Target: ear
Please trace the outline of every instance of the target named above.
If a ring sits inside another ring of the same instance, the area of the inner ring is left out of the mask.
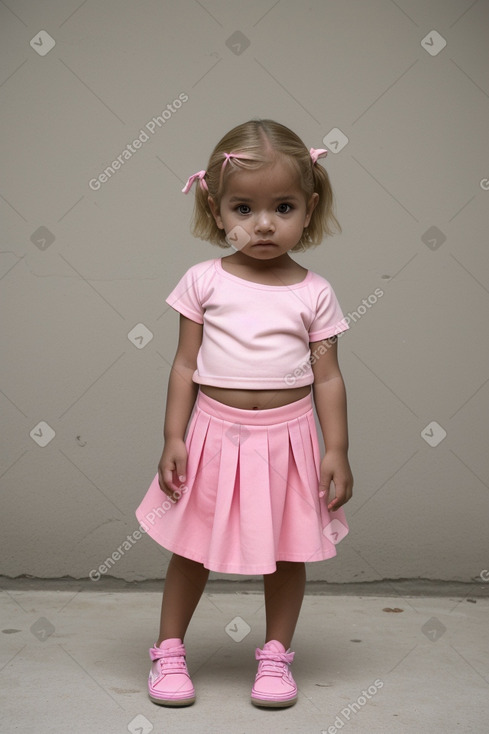
[[[319,199],[319,194],[316,192],[312,194],[306,207],[306,214],[304,226],[305,228],[309,225],[312,214],[318,203]]]
[[[214,218],[219,229],[225,229],[221,219],[219,209],[216,203],[210,195],[208,198],[208,203],[212,214]]]

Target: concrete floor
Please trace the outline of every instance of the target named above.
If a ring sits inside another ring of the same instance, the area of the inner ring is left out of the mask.
[[[280,710],[256,709],[248,700],[255,672],[254,647],[263,645],[264,625],[263,597],[257,586],[240,592],[209,582],[186,636],[187,660],[198,698],[194,705],[181,710],[156,706],[147,699],[148,650],[156,634],[161,594],[142,584],[136,592],[111,586],[97,588],[81,582],[37,584],[4,581],[0,598],[2,628],[0,658],[1,732],[95,734],[199,732],[250,734],[256,732],[306,734],[369,733],[471,732],[482,734],[488,731],[489,685],[488,585],[469,585],[446,595],[414,595],[388,587],[384,594],[314,593],[306,596],[292,648],[297,654],[291,668],[300,692],[296,706]]]

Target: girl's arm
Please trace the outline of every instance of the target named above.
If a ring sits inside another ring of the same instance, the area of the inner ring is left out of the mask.
[[[203,326],[181,315],[178,347],[172,366],[170,374],[167,395],[164,429],[164,447],[158,468],[159,484],[161,489],[171,497],[185,480],[187,456],[184,440],[185,433],[199,387],[191,379],[196,368],[197,356],[202,340]]]
[[[325,494],[329,510],[336,510],[348,501],[352,496],[353,478],[348,459],[348,436],[346,392],[337,357],[337,339],[311,343],[312,365],[314,377],[313,391],[315,404],[325,444],[325,455],[321,463],[320,492]],[[335,498],[329,499],[330,485],[333,480],[335,488]]]

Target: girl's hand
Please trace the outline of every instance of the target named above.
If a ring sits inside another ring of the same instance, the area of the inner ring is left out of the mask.
[[[346,452],[333,450],[327,452],[321,463],[320,472],[319,497],[325,496],[327,504],[328,510],[333,511],[338,509],[348,501],[352,497],[353,478]],[[330,500],[329,495],[331,482],[334,482],[335,492],[335,497]]]
[[[179,489],[186,479],[187,450],[184,441],[180,439],[173,439],[166,441],[158,467],[158,475],[159,485],[162,491],[170,497],[178,501],[179,497],[174,493]]]

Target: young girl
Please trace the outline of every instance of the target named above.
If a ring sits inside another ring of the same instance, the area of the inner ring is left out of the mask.
[[[200,238],[235,251],[229,256],[208,260],[190,268],[166,300],[180,315],[179,341],[169,380],[164,430],[164,448],[156,476],[136,513],[142,527],[160,544],[173,552],[165,581],[159,638],[150,652],[149,696],[154,703],[180,707],[196,701],[186,662],[183,638],[211,571],[238,574],[263,574],[266,609],[265,645],[254,652],[259,664],[251,695],[253,705],[281,707],[295,704],[298,690],[289,668],[295,654],[289,650],[305,591],[305,563],[335,557],[335,544],[349,532],[342,507],[351,497],[353,480],[347,456],[348,444],[345,390],[337,359],[337,335],[348,328],[332,288],[325,279],[301,266],[289,255],[316,244],[338,224],[333,213],[333,196],[328,175],[317,159],[328,151],[308,148],[291,130],[271,120],[252,120],[229,131],[215,147],[206,169],[190,176],[183,193],[197,183],[193,233]],[[312,394],[324,439],[325,455],[321,462],[313,409]]]

